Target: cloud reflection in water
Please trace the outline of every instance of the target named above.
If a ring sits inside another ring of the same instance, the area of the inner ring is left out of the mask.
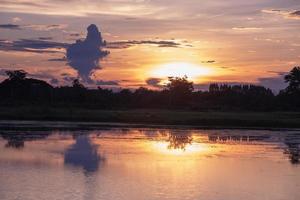
[[[67,165],[71,165],[77,167],[81,167],[83,168],[85,172],[94,172],[98,170],[100,163],[104,161],[105,159],[98,154],[96,145],[93,145],[89,137],[85,135],[81,135],[76,137],[76,141],[74,145],[73,145],[68,149],[67,150],[64,155],[64,163]]]

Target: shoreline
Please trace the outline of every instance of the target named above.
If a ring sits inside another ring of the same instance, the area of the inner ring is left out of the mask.
[[[270,127],[256,127],[252,126],[248,127],[230,126],[207,126],[185,125],[151,124],[134,124],[128,123],[106,122],[91,122],[69,121],[49,121],[27,120],[0,120],[0,130],[5,131],[39,131],[62,130],[95,130],[121,128],[148,129],[173,129],[184,130],[188,129],[197,130],[222,130],[220,129],[227,130],[255,130],[278,131],[300,131],[300,128],[288,128],[284,127],[282,128],[278,127],[274,128]]]
[[[79,108],[69,108],[53,107],[49,108],[41,107],[27,107],[0,107],[0,129],[11,129],[23,126],[28,128],[32,128],[40,126],[45,128],[49,127],[58,128],[65,124],[70,128],[82,128],[89,129],[105,127],[161,128],[217,129],[246,129],[269,130],[300,130],[300,112],[294,112],[234,112],[206,111],[205,112],[195,111],[161,110],[106,110]]]

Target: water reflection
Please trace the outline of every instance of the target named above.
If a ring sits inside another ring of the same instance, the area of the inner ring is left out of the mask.
[[[267,141],[272,138],[270,134],[250,135],[240,135],[228,134],[230,135],[222,134],[218,134],[214,135],[214,134],[208,136],[209,140],[210,141],[214,143],[241,143],[256,142]],[[283,142],[285,146],[283,149],[283,153],[287,155],[289,159],[291,164],[299,164],[300,162],[300,133],[282,133],[284,134],[282,138],[278,138],[279,142],[283,138]],[[279,137],[279,135],[276,136]]]
[[[8,133],[2,132],[0,135],[3,139],[7,140],[7,142],[5,145],[5,147],[10,148],[20,149],[24,148],[26,140],[27,141],[32,141],[36,140],[45,139],[51,133],[41,133],[37,132],[33,133],[23,132],[6,132]]]
[[[284,143],[285,143],[287,147],[285,149],[284,153],[288,155],[291,163],[294,164],[299,164],[300,156],[300,140],[298,132],[297,134],[287,134],[287,135],[284,139]]]
[[[92,143],[90,138],[86,135],[80,135],[75,137],[76,138],[76,142],[71,147],[67,149],[64,155],[64,160],[65,164],[70,165],[77,167],[81,167],[83,168],[85,172],[94,172],[98,170],[100,163],[105,161],[105,158],[99,155],[97,150],[98,146],[93,144]]]
[[[167,141],[169,142],[168,148],[171,149],[177,149],[186,150],[186,146],[191,144],[193,140],[193,138],[190,132],[174,132],[170,131],[169,136]]]
[[[253,142],[262,141],[266,140],[270,138],[270,135],[265,134],[255,135],[242,135],[228,134],[230,135],[222,134],[211,134],[213,135],[208,135],[209,141],[214,142]]]
[[[114,200],[133,200],[137,199],[158,200],[172,199],[177,200],[212,200],[216,199],[249,200],[260,200],[262,196],[266,199],[278,200],[283,199],[298,200],[300,196],[300,174],[299,155],[300,134],[295,131],[262,131],[240,130],[191,130],[157,129],[115,129],[114,128],[89,131],[75,130],[70,131],[22,132],[0,132],[0,199],[22,199],[27,200],[49,199],[80,200],[84,199],[95,200],[99,199]]]
[[[131,139],[138,139],[142,135],[150,140],[157,137],[157,140],[153,146],[162,152],[167,152],[177,154],[188,151],[203,151],[205,143],[218,144],[225,144],[238,143],[242,144],[262,142],[282,142],[283,146],[283,152],[289,159],[291,164],[300,164],[300,133],[296,132],[286,132],[273,134],[270,132],[264,133],[264,131],[258,132],[240,131],[217,131],[207,132],[207,140],[195,141],[194,137],[199,139],[199,135],[204,135],[199,133],[199,131],[186,130],[158,129],[135,130],[123,128],[118,130],[119,135],[116,137],[129,137],[133,132],[135,136]],[[94,145],[91,138],[91,132],[96,138],[100,139],[101,132],[95,131],[85,132],[83,135],[81,131],[72,131],[74,132],[69,132],[75,140],[75,144],[68,147],[64,154],[64,163],[67,165],[72,165],[77,167],[81,167],[87,172],[92,172],[97,171],[99,167],[106,159],[98,153],[99,145]],[[27,142],[39,140],[45,140],[48,136],[58,133],[49,131],[43,132],[10,132],[0,132],[0,136],[7,141],[5,145],[6,148],[21,149],[25,148],[25,143]],[[107,133],[116,132],[116,130],[104,129]]]

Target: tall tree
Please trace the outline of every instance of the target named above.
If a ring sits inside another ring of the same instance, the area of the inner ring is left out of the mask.
[[[193,84],[193,82],[188,81],[187,76],[183,76],[185,77],[169,77],[169,82],[166,86],[166,88],[170,95],[170,99],[169,103],[173,105],[171,106],[184,106],[189,101],[191,96],[194,89]]]
[[[284,77],[285,81],[285,82],[289,83],[289,86],[287,88],[288,92],[299,92],[300,90],[300,67],[298,66],[294,67],[289,73],[289,74]]]

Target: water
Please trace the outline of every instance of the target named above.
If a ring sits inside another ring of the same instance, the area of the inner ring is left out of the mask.
[[[264,131],[242,130],[188,130],[117,128],[88,131],[0,131],[0,200],[39,200],[43,199],[68,200],[92,200],[96,199],[113,200],[163,200],[167,199],[182,200],[278,200],[300,200],[300,166],[299,162],[300,152],[300,131]]]

